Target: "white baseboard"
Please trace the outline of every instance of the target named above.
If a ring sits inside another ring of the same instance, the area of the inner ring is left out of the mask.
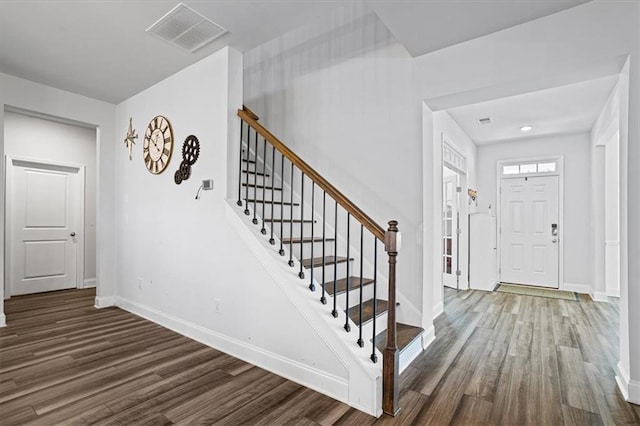
[[[606,291],[606,295],[610,297],[615,297],[619,298],[620,297],[620,293],[619,289],[610,289]]]
[[[115,297],[111,296],[105,297],[100,297],[96,296],[95,301],[94,307],[99,309],[104,308],[115,306],[116,306],[116,301]]]
[[[585,284],[581,284],[569,283],[566,282],[560,285],[560,290],[570,291],[578,293],[583,294],[593,295],[593,291],[591,287],[590,286]]]
[[[433,326],[427,330],[424,331],[422,337],[422,346],[423,350],[425,350],[434,342],[436,337],[435,334],[435,329]]]
[[[607,293],[598,291],[595,291],[593,295],[593,300],[597,302],[608,302],[608,297]]]
[[[444,305],[442,301],[440,302],[434,306],[433,319],[434,320],[444,312]]]
[[[192,323],[167,314],[150,307],[117,297],[116,302],[117,306],[129,312],[158,324],[173,331],[247,362],[265,369],[283,377],[344,402],[344,395],[348,395],[348,382],[343,379],[265,350]]]
[[[619,388],[623,396],[626,401],[640,406],[640,381],[635,381],[630,379],[629,375],[624,368],[620,362],[616,365],[616,381]]]
[[[89,279],[84,279],[83,284],[83,288],[87,288],[96,287],[97,283],[97,279],[95,278],[91,278]]]
[[[3,313],[1,314],[0,315],[0,327],[5,327],[6,325],[6,317],[4,313]]]

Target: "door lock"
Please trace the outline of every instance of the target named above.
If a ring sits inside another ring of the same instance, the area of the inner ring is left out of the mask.
[[[70,236],[73,237],[77,236],[76,235],[76,233],[75,232],[71,232]]]
[[[551,224],[551,235],[553,236],[557,236],[558,234],[558,225],[556,224]]]

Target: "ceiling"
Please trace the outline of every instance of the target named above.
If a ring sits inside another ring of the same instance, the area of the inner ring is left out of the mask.
[[[420,55],[551,14],[581,4],[586,0],[557,0],[553,1],[511,0],[454,1],[442,0],[366,0],[362,1],[344,0],[187,0],[183,2],[226,29],[229,33],[192,54],[146,34],[145,29],[174,7],[179,1],[155,0],[104,0],[82,1],[60,0],[0,0],[0,72],[112,103],[118,103],[227,45],[243,52],[314,20],[322,18],[347,5],[356,5],[366,10],[372,9],[413,56]]]
[[[618,74],[572,84],[479,103],[452,108],[447,110],[452,117],[475,143],[479,145],[490,143],[555,134],[564,134],[590,131],[618,80]],[[532,125],[534,130],[524,133],[519,129],[525,125]],[[491,124],[480,124],[477,119],[491,117]]]

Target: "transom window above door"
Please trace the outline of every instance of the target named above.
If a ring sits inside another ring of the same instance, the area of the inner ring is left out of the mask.
[[[557,171],[557,160],[549,160],[551,161],[531,162],[524,162],[520,164],[512,164],[502,165],[502,175],[534,174],[547,173],[553,173]]]

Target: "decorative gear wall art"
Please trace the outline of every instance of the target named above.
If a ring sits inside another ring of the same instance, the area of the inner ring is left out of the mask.
[[[182,157],[183,159],[174,175],[174,182],[178,185],[184,181],[189,179],[191,175],[191,167],[194,165],[198,158],[200,153],[200,144],[198,138],[194,135],[188,135],[184,142],[182,149]]]

